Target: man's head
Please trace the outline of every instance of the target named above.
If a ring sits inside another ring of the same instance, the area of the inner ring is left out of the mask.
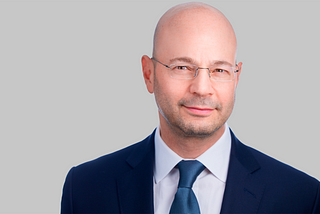
[[[144,76],[148,91],[155,94],[155,98],[159,109],[160,127],[173,133],[186,137],[203,138],[211,136],[224,125],[231,113],[234,105],[235,91],[241,70],[241,63],[238,64],[237,68],[239,72],[235,74],[235,78],[230,81],[216,81],[210,78],[207,69],[198,69],[197,77],[190,79],[175,79],[170,76],[170,69],[161,64],[169,65],[178,63],[193,64],[203,68],[207,68],[218,64],[223,66],[236,67],[236,60],[237,42],[232,26],[222,13],[216,9],[208,5],[201,3],[187,3],[173,7],[164,14],[159,21],[155,31],[153,57],[157,60],[153,60],[146,56],[142,56],[142,64]]]

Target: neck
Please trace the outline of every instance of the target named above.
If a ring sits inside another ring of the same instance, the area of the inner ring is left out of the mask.
[[[213,134],[209,136],[201,137],[186,136],[182,134],[178,134],[170,127],[166,124],[162,126],[160,122],[160,133],[161,137],[168,147],[181,157],[187,159],[194,159],[198,157],[206,151],[212,146],[220,139],[223,134],[225,130],[225,125],[216,130]]]

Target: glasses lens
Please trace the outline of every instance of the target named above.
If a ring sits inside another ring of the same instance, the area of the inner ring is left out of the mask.
[[[208,69],[208,68],[198,68],[198,66],[190,64],[184,63],[176,63],[178,64],[173,64],[167,67],[170,68],[170,75],[172,78],[179,79],[192,79],[196,77],[197,68],[198,69]],[[236,68],[232,67],[222,66],[213,66],[209,68],[209,74],[209,75],[212,80],[219,81],[229,81],[233,80],[235,76],[235,72]]]
[[[235,68],[231,67],[220,66],[218,67],[211,67],[209,68],[210,72],[210,77],[215,80],[220,81],[226,81],[233,80],[234,76],[234,74]]]
[[[169,66],[170,68],[171,74],[170,74],[172,78],[181,79],[191,79],[195,77],[195,73],[197,68],[197,66],[188,64],[174,64]]]

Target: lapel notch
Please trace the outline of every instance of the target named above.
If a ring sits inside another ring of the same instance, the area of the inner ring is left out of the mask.
[[[258,163],[252,154],[247,147],[240,142],[235,136],[231,130],[232,146],[229,167],[227,179],[223,201],[221,209],[221,213],[258,213],[259,206],[265,187],[264,183],[261,183],[259,179],[256,179],[255,173],[259,171],[260,167]]]
[[[127,163],[131,166],[131,170],[130,170],[121,176],[117,179],[117,183],[119,199],[121,213],[153,213],[153,176],[154,154],[154,132],[152,134],[140,143],[140,145],[137,145],[135,149],[127,159]]]

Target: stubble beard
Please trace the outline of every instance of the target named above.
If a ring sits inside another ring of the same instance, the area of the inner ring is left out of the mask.
[[[209,123],[205,122],[201,123],[201,121],[194,122],[192,121],[188,121],[181,117],[178,111],[173,112],[172,108],[168,112],[168,107],[170,108],[170,106],[164,106],[162,104],[162,109],[158,103],[158,107],[159,111],[166,121],[168,125],[173,132],[181,137],[188,138],[195,138],[202,139],[207,138],[215,134],[217,130],[218,130],[224,125],[228,118],[228,116],[226,117],[222,117],[220,112],[222,111],[222,108],[215,108],[214,112],[215,111],[217,111],[218,115],[216,119],[215,119]],[[179,109],[183,106],[179,105],[178,105],[178,109]],[[201,120],[201,118],[198,119]]]
[[[181,137],[188,138],[207,138],[211,136],[225,124],[231,114],[234,105],[234,101],[224,108],[222,107],[221,103],[217,102],[198,96],[194,96],[191,98],[182,98],[176,105],[171,102],[164,94],[160,89],[159,84],[155,77],[155,85],[154,92],[157,106],[160,113],[166,121],[167,124],[172,131],[177,135]],[[183,108],[183,106],[203,106],[213,108],[217,116],[218,117],[208,124],[203,124],[199,121],[195,123],[195,122],[185,120],[179,113],[179,109]]]

